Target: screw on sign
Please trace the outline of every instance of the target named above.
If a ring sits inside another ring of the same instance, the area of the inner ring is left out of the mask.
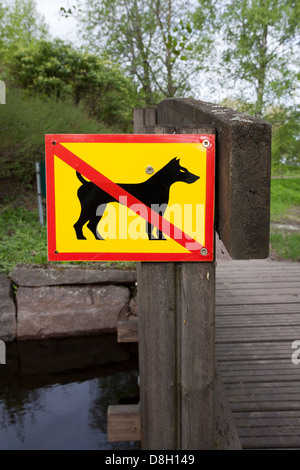
[[[46,137],[48,235],[48,260],[121,260],[144,261],[211,261],[213,257],[214,183],[214,136],[186,135],[50,135]]]

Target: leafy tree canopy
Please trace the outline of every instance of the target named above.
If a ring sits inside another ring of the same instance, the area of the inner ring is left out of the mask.
[[[299,78],[299,51],[300,3],[296,0],[224,0],[217,10],[217,1],[213,0],[216,8],[215,25],[219,31],[222,38],[221,51],[221,63],[218,67],[219,73],[222,69],[222,81],[224,81],[224,71],[243,97],[248,97],[254,106],[254,114],[262,116],[270,104],[286,105],[286,100],[294,96]],[[196,16],[201,17],[201,6],[198,11]]]
[[[42,94],[62,100],[72,100],[77,106],[80,102],[87,108],[91,116],[110,124],[118,126],[129,126],[131,122],[132,106],[134,105],[135,89],[131,81],[125,77],[118,66],[90,54],[80,52],[57,38],[54,42],[46,41],[41,41],[37,43],[34,49],[29,48],[23,49],[15,54],[11,62],[11,73],[16,83],[26,89],[32,94]]]
[[[39,14],[36,8],[36,4],[34,0],[14,0],[13,4],[3,0],[0,4],[0,58],[2,63],[8,62],[15,51],[24,47],[29,47],[34,45],[38,40],[49,37],[48,27],[43,16]]]
[[[199,58],[206,56],[211,40],[209,28],[203,23],[200,29],[193,28],[192,13],[195,7],[195,2],[190,0],[79,0],[71,9],[61,11],[66,15],[75,14],[80,23],[82,36],[89,50],[103,55],[120,64],[129,76],[135,80],[143,94],[148,105],[155,104],[163,97],[171,97],[185,94],[190,89],[191,79],[203,66]]]

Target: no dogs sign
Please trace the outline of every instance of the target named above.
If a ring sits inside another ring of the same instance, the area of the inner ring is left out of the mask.
[[[214,168],[215,148],[214,135],[167,135],[46,135],[47,216],[48,222],[48,259],[52,261],[65,260],[195,261],[213,261],[214,207]]]

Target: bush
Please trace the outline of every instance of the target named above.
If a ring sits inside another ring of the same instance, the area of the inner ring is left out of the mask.
[[[52,42],[43,40],[38,42],[35,46],[19,51],[10,62],[11,74],[16,84],[20,85],[32,94],[43,94],[57,100],[68,100],[76,105],[82,104],[91,116],[110,125],[118,125],[122,130],[127,131],[131,128],[133,102],[136,91],[132,81],[126,77],[117,65],[101,59],[94,55],[78,51],[69,44],[57,39]]]
[[[23,90],[11,89],[8,85],[6,105],[0,107],[0,156],[1,160],[0,173],[0,179],[13,177],[26,184],[34,182],[35,174],[35,161],[44,161],[44,134],[77,133],[90,134],[117,132],[116,131],[88,117],[83,110],[70,104],[54,100],[50,98],[28,97]]]

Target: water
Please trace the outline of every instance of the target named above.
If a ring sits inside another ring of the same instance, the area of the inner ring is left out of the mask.
[[[137,367],[137,355],[131,352],[132,345],[119,345],[114,335],[104,335],[99,337],[17,342],[7,345],[7,365],[0,365],[0,450],[124,450],[139,449],[139,443],[130,442],[107,443],[107,406],[123,402],[138,402]]]

